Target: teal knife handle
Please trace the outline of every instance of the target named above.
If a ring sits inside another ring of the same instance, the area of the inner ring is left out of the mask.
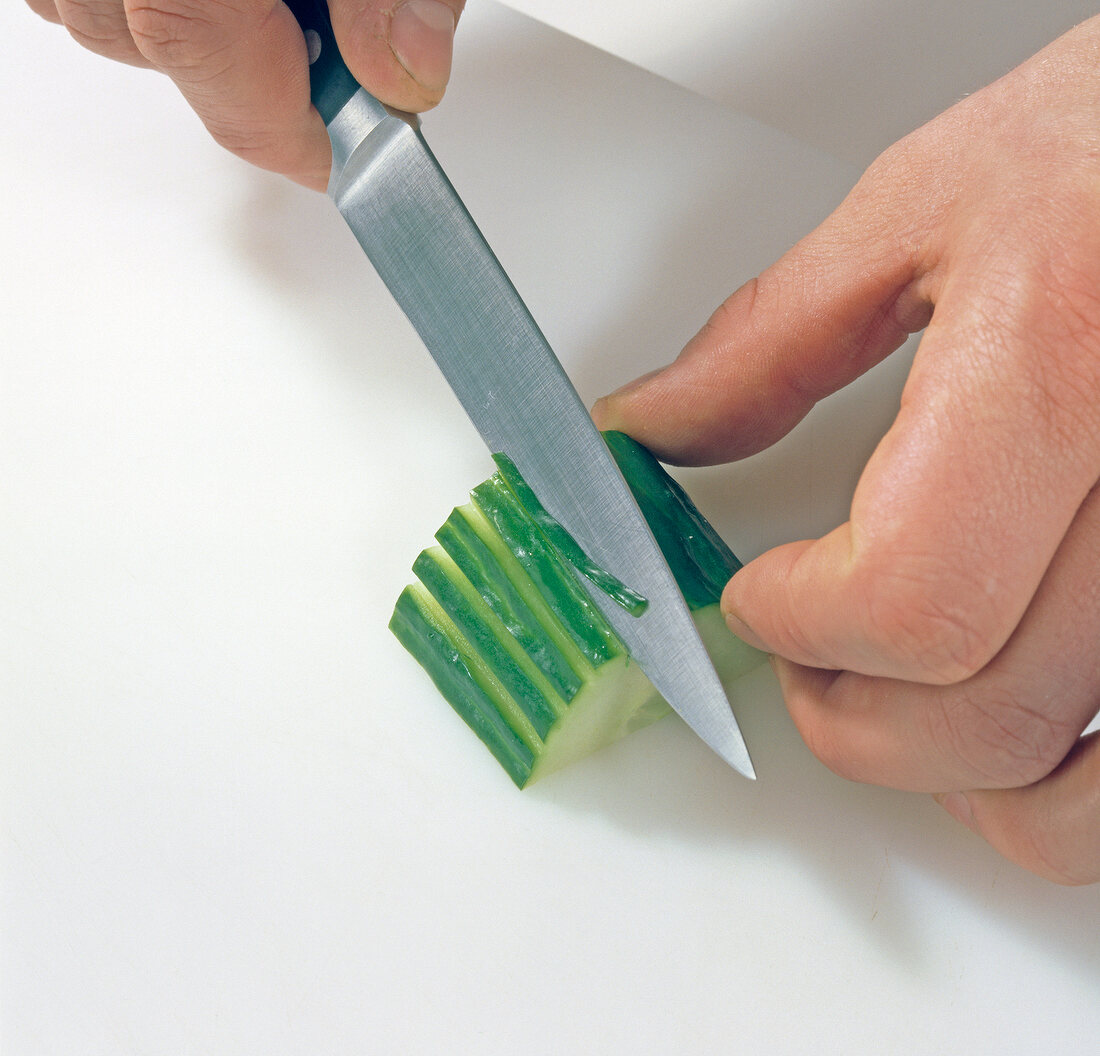
[[[336,43],[326,0],[284,0],[298,21],[305,35],[309,52],[311,97],[327,126],[360,87],[344,63]]]

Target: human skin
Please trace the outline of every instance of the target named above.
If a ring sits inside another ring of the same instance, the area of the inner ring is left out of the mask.
[[[945,807],[1010,858],[1061,883],[1100,880],[1100,737],[1080,738],[1100,701],[1100,320],[1100,23],[1095,18],[884,153],[831,218],[768,270],[733,294],[670,368],[598,403],[593,412],[601,426],[624,429],[673,463],[717,462],[750,455],[787,433],[819,399],[852,380],[927,325],[896,421],[868,464],[853,498],[850,520],[822,539],[783,545],[747,565],[728,586],[723,602],[733,630],[770,651],[792,716],[810,747],[827,765],[848,778],[936,794]],[[310,104],[303,34],[281,0],[27,0],[93,52],[169,74],[218,141],[249,161],[320,190],[327,182],[331,154],[323,123]],[[465,0],[329,0],[343,57],[360,82],[390,106],[421,112],[440,101],[449,75],[453,32]]]
[[[316,189],[325,189],[331,164],[330,144],[322,120],[310,102],[306,50],[302,32],[283,0],[27,0],[31,8],[50,21],[62,23],[82,46],[110,58],[167,73],[219,143],[246,160]],[[466,0],[329,0],[330,14],[342,56],[356,78],[382,101],[400,110],[423,112],[441,101],[450,72],[453,34]]]
[[[1100,153],[1100,16],[1074,29],[1002,79],[966,99],[883,153],[829,218],[765,272],[733,293],[671,365],[598,402],[593,412],[600,427],[622,429],[672,463],[705,464],[746,457],[785,435],[818,400],[848,383],[924,328],[896,419],[862,472],[846,522],[822,538],[779,545],[747,565],[727,586],[722,604],[733,631],[770,652],[791,714],[808,747],[835,772],[855,780],[929,793],[1010,859],[1059,883],[1100,881],[1100,738],[1081,736],[1100,706]]]

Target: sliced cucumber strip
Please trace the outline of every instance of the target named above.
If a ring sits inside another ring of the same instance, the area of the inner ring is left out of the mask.
[[[524,501],[525,489],[499,472],[472,492],[470,504],[455,509],[437,534],[438,545],[423,551],[412,567],[419,581],[406,588],[398,600],[389,626],[457,711],[520,788],[666,715],[670,711],[577,578],[576,572],[545,532],[544,511]],[[728,683],[759,664],[764,656],[730,634],[717,606],[726,580],[742,566],[682,489],[649,452],[621,433],[608,433],[604,436],[672,569],[721,678]]]

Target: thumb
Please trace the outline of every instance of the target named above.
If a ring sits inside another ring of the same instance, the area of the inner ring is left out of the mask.
[[[382,0],[330,0],[330,16],[342,56],[356,79],[383,102],[397,109],[414,112],[430,109],[442,99],[451,71],[454,34],[465,0]]]

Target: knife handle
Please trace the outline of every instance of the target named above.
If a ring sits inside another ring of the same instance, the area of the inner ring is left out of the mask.
[[[299,23],[306,38],[310,63],[311,100],[328,126],[335,116],[360,87],[344,63],[336,43],[326,0],[284,0]]]

